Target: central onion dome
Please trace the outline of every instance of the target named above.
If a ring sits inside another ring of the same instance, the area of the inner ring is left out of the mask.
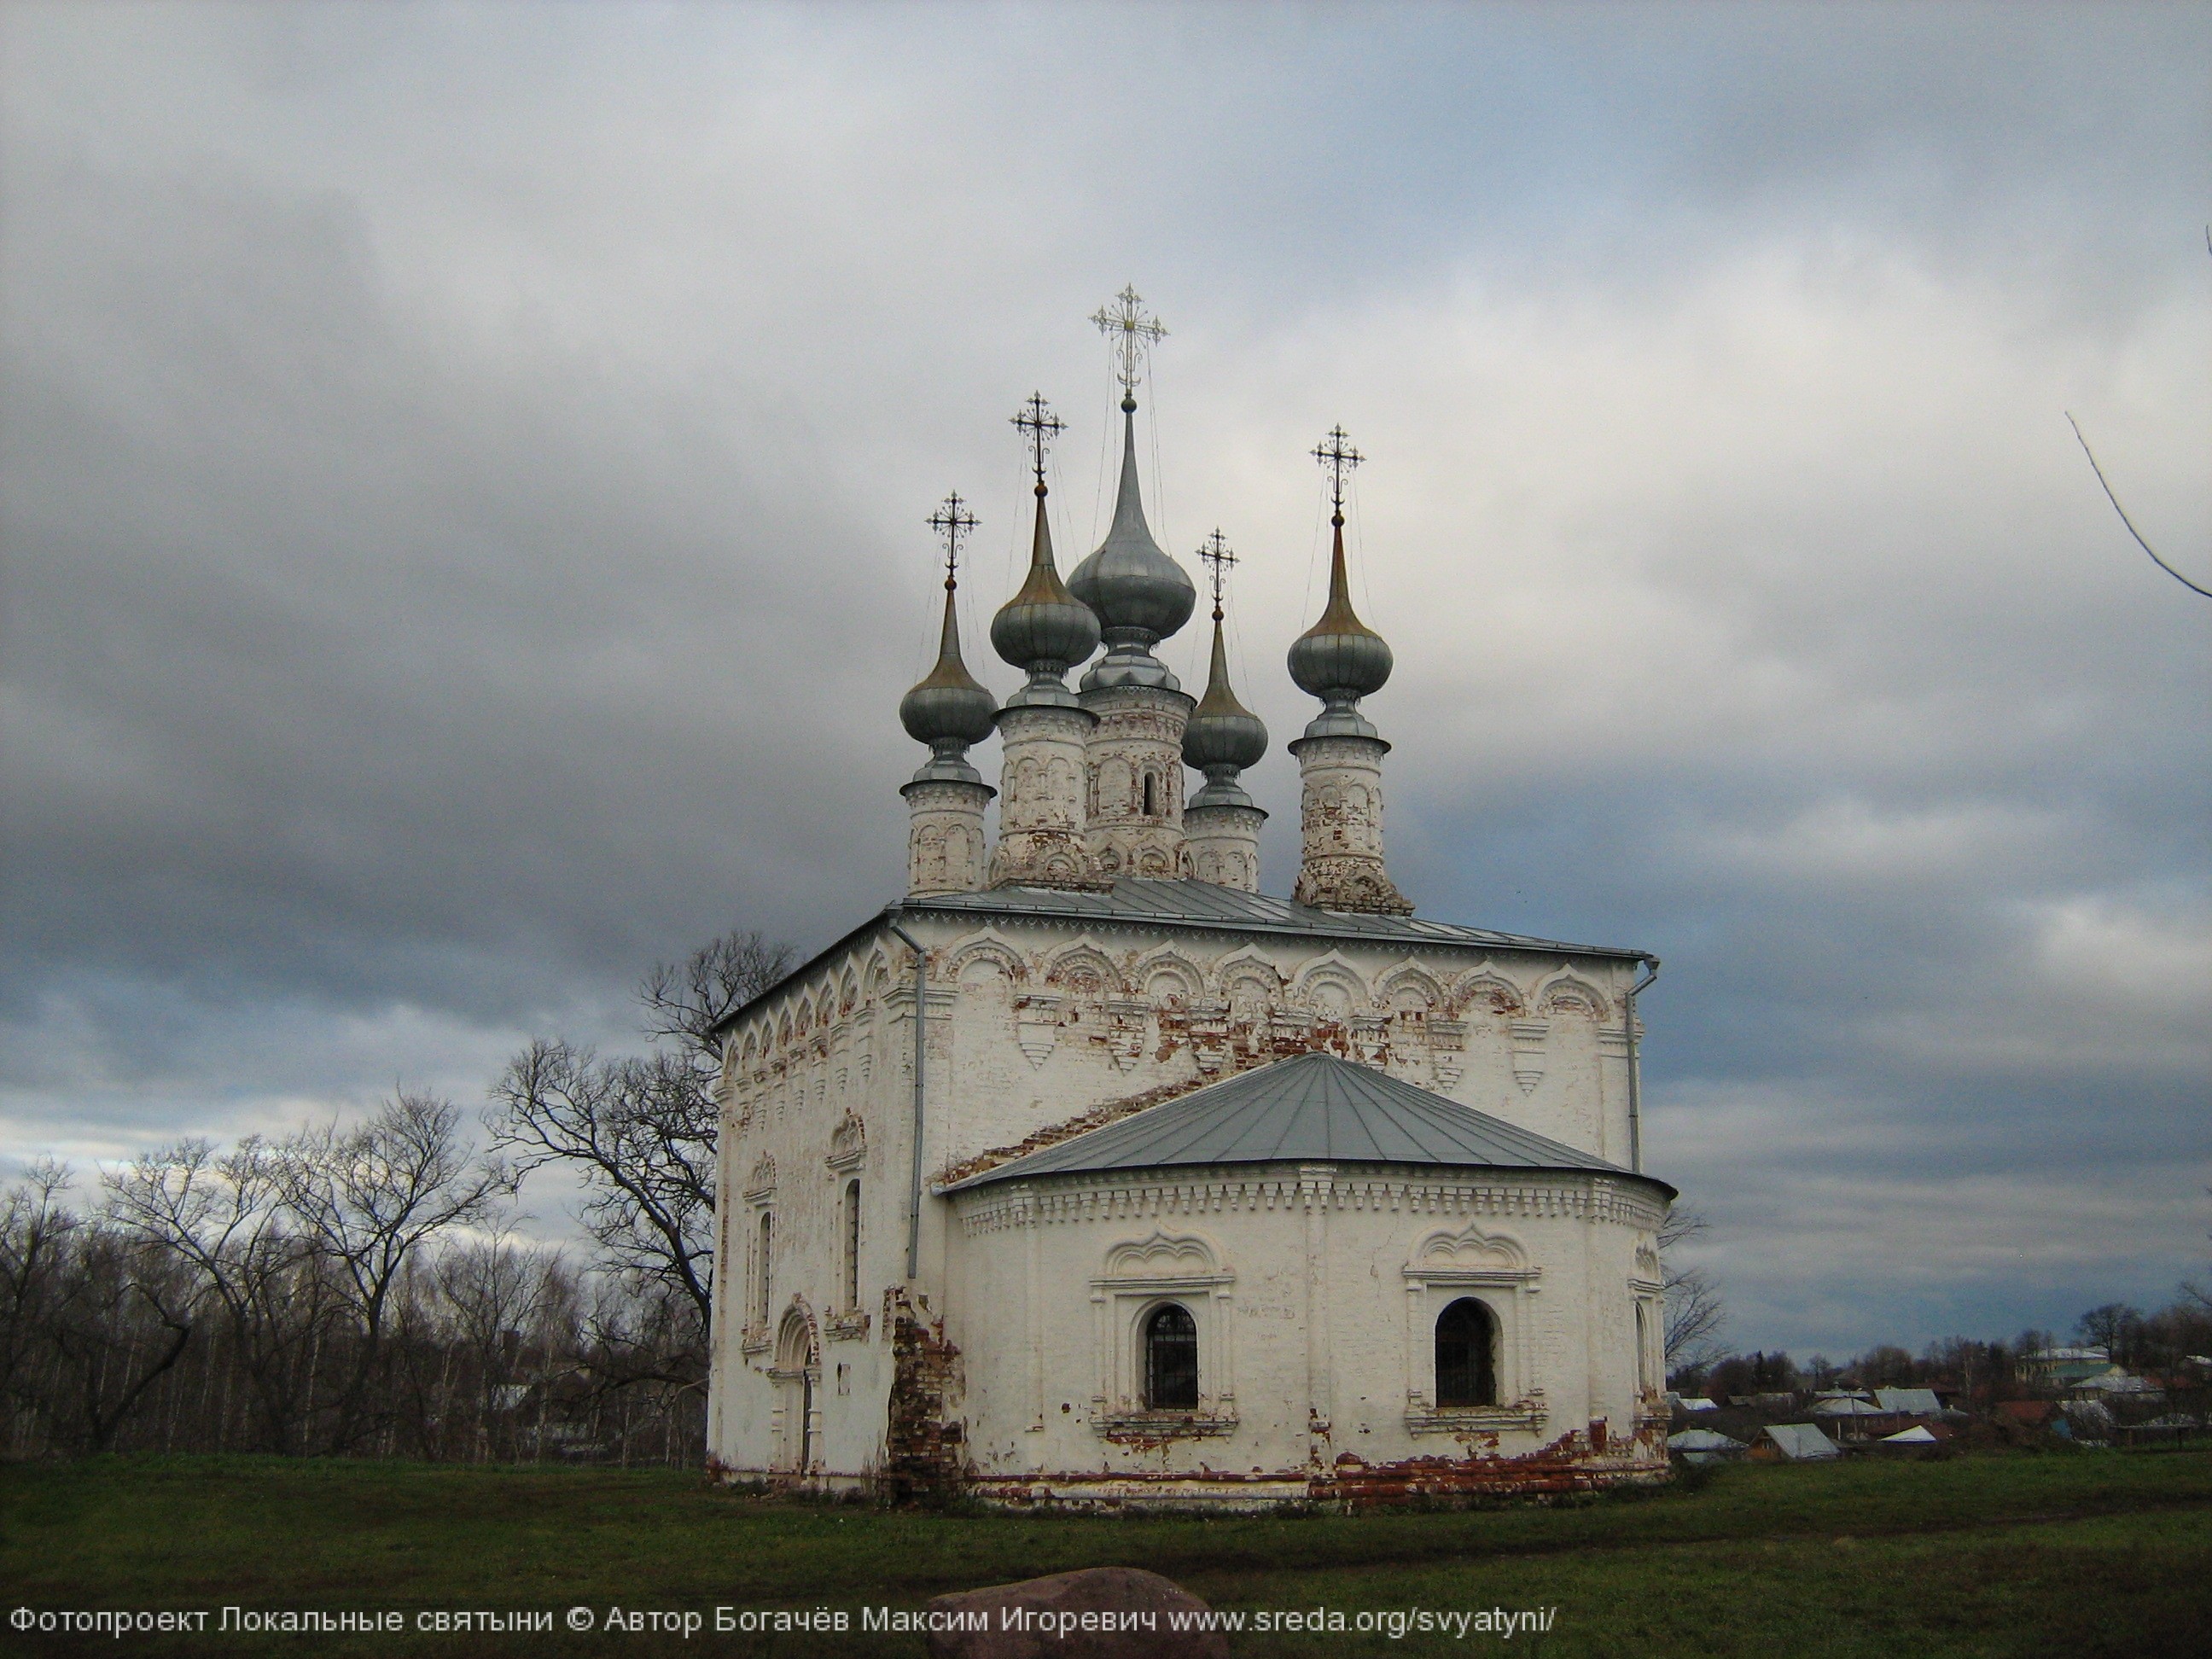
[[[1125,419],[1124,451],[1114,518],[1103,543],[1070,575],[1069,588],[1097,616],[1109,653],[1083,678],[1085,690],[1128,684],[1180,690],[1176,678],[1152,653],[1152,647],[1182,628],[1195,608],[1196,591],[1188,574],[1158,545],[1146,523],[1139,494],[1133,434],[1134,396],[1125,393],[1121,405]]]
[[[1304,691],[1325,702],[1325,710],[1308,728],[1307,735],[1375,735],[1371,726],[1356,711],[1358,700],[1377,691],[1389,681],[1395,662],[1388,643],[1358,617],[1350,602],[1342,530],[1345,522],[1340,508],[1332,514],[1334,538],[1328,601],[1319,620],[1289,649],[1288,665],[1294,682]]]
[[[1041,477],[1035,487],[1036,509],[1031,564],[1021,590],[996,613],[990,629],[993,645],[1003,659],[1029,673],[1030,680],[1009,700],[1008,707],[1053,704],[1075,706],[1061,678],[1069,668],[1088,658],[1100,640],[1100,622],[1091,609],[1073,597],[1057,573],[1045,506],[1046,487]]]

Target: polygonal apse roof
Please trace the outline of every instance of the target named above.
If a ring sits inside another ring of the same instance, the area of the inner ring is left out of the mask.
[[[1359,1064],[1328,1054],[1310,1053],[1258,1067],[953,1183],[948,1192],[1010,1179],[1108,1170],[1286,1162],[1333,1162],[1600,1173],[1650,1182],[1674,1195],[1674,1188]]]

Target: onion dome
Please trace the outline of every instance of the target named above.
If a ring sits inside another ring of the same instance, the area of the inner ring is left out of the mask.
[[[1176,679],[1151,654],[1151,647],[1183,626],[1195,607],[1196,592],[1189,575],[1156,542],[1146,521],[1139,489],[1133,437],[1134,397],[1126,392],[1121,405],[1125,418],[1124,450],[1114,519],[1103,543],[1070,574],[1070,590],[1097,615],[1109,653],[1083,679],[1085,689],[1116,684],[1147,684],[1178,690]]]
[[[1371,728],[1355,709],[1358,700],[1380,690],[1388,682],[1395,662],[1388,644],[1357,617],[1350,602],[1342,531],[1345,521],[1340,507],[1331,515],[1334,535],[1329,597],[1321,618],[1289,649],[1288,662],[1292,678],[1300,688],[1328,705],[1307,734],[1373,735]]]
[[[1214,611],[1211,668],[1207,689],[1188,721],[1181,748],[1185,763],[1206,774],[1209,781],[1191,805],[1204,805],[1234,799],[1234,804],[1249,804],[1235,782],[1238,772],[1256,763],[1266,754],[1269,736],[1262,721],[1241,704],[1231,689],[1227,668],[1221,610]]]
[[[1060,682],[1067,669],[1088,658],[1100,640],[1100,623],[1092,611],[1073,597],[1056,571],[1045,505],[1047,489],[1041,478],[1035,487],[1036,507],[1031,564],[1022,588],[994,617],[990,632],[994,647],[1003,659],[1029,673],[1030,681],[1009,700],[1008,707],[1048,703],[1073,704],[1074,699]]]
[[[898,711],[902,726],[915,740],[932,745],[933,756],[918,776],[981,781],[965,758],[966,749],[993,732],[996,700],[966,669],[960,646],[953,580],[947,578],[939,657],[930,673],[903,696]]]

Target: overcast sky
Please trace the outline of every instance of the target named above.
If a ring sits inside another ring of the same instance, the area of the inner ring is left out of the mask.
[[[186,1132],[228,1137],[422,1085],[468,1102],[532,1032],[627,1041],[626,989],[644,969],[738,922],[817,947],[900,890],[910,744],[894,714],[933,642],[932,504],[957,487],[984,520],[963,593],[974,668],[1002,696],[1019,679],[982,647],[1025,532],[1015,404],[1041,388],[1071,422],[1054,475],[1063,568],[1097,540],[1111,390],[1090,312],[1132,282],[1170,327],[1140,425],[1156,532],[1181,554],[1218,524],[1243,556],[1233,593],[1239,685],[1279,742],[1249,781],[1273,814],[1264,885],[1288,890],[1297,811],[1285,646],[1319,609],[1320,434],[1340,420],[1358,444],[1355,594],[1399,663],[1370,712],[1390,739],[1392,872],[1428,916],[1651,950],[1649,1163],[1707,1215],[1735,1344],[1812,1351],[2056,1325],[2108,1298],[2159,1303],[2212,1251],[2212,890],[2206,880],[2212,613],[2126,540],[2064,421],[2079,418],[2139,526],[2200,582],[2212,575],[2212,14],[2198,7],[1292,7],[198,6],[9,8],[0,229],[0,739],[5,740],[0,1170],[46,1151],[88,1165]],[[1200,680],[1196,629],[1165,653]]]

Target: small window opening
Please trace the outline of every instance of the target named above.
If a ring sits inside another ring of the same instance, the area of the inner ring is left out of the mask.
[[[1199,1404],[1197,1332],[1194,1317],[1181,1305],[1169,1303],[1155,1310],[1146,1322],[1145,1338],[1146,1408],[1155,1410],[1194,1410]]]
[[[768,1325],[771,1304],[772,1247],[773,1224],[771,1212],[763,1211],[759,1218],[757,1257],[757,1273],[755,1311],[757,1325],[764,1330]]]
[[[1148,772],[1144,777],[1142,789],[1142,811],[1146,817],[1156,814],[1155,796],[1155,776]]]
[[[1481,1301],[1464,1297],[1449,1304],[1437,1320],[1435,1333],[1435,1364],[1437,1407],[1441,1408],[1488,1406],[1497,1404],[1495,1360],[1496,1318]]]
[[[844,1305],[848,1310],[857,1310],[860,1305],[860,1183],[857,1178],[848,1182],[844,1194]]]

